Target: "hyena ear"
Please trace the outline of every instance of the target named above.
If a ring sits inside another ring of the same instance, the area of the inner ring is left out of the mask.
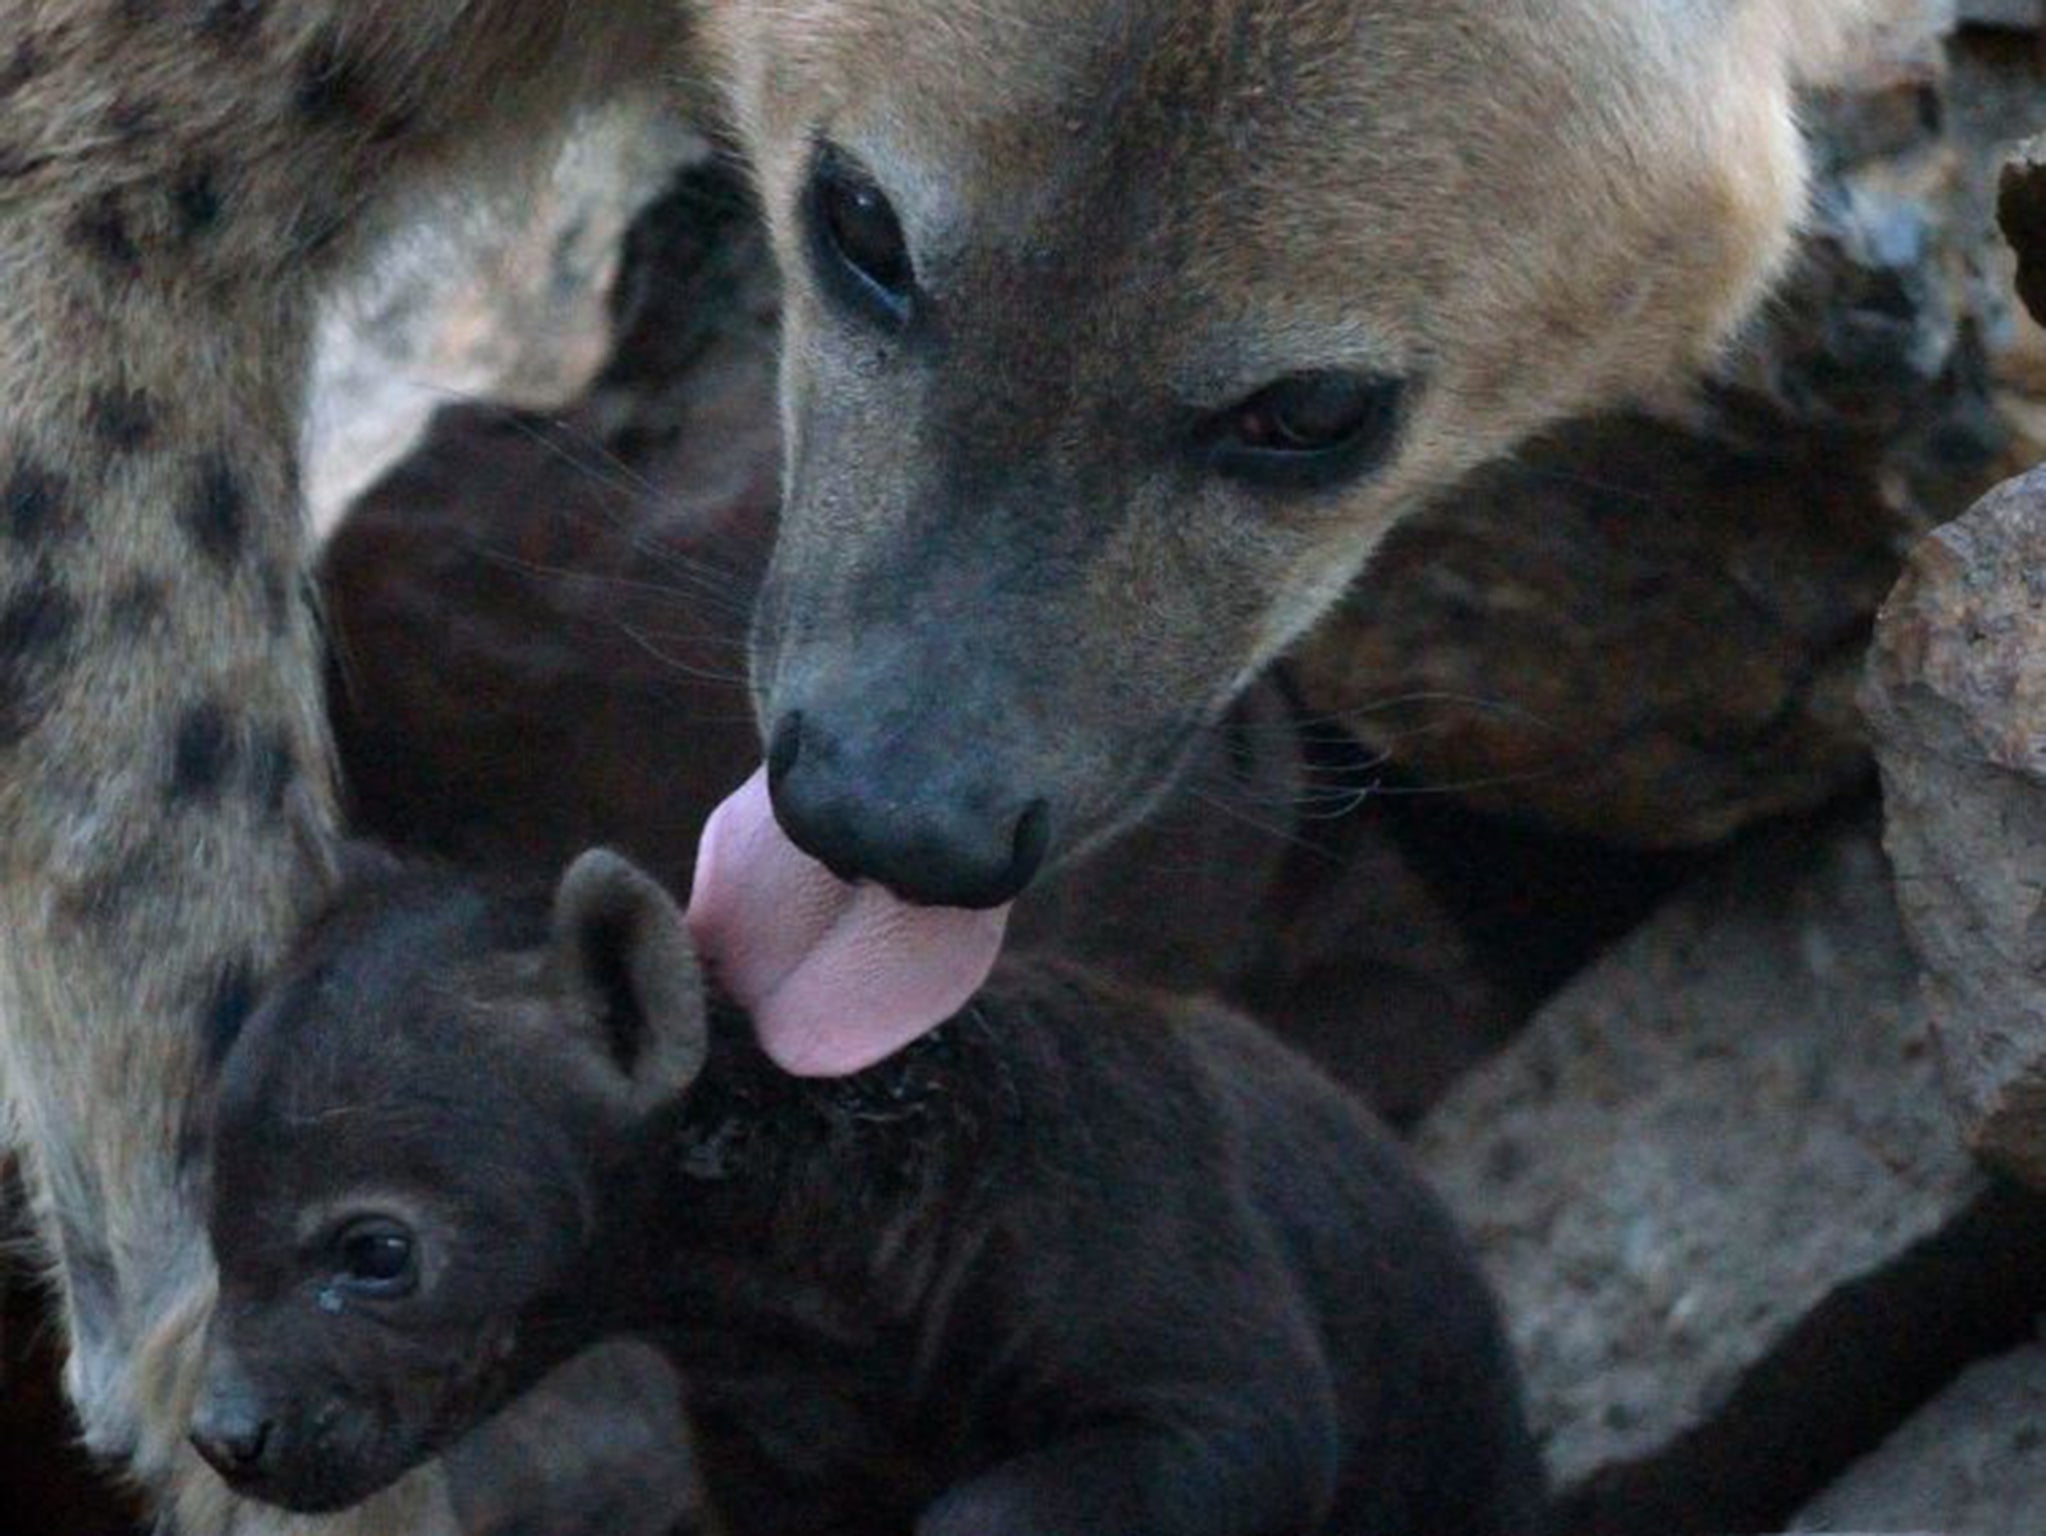
[[[618,854],[599,849],[581,855],[562,878],[553,903],[553,954],[556,971],[571,1002],[588,1021],[611,1066],[627,1081],[635,1110],[649,1109],[681,1093],[699,1073],[707,1048],[707,1011],[700,971],[677,905],[659,883]]]

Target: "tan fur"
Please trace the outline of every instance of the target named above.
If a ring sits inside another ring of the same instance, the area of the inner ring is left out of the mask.
[[[1042,377],[1019,453],[1054,482],[1103,451],[1102,406],[1139,392],[1213,390],[1219,400],[1305,360],[1413,367],[1429,384],[1396,460],[1374,480],[1312,511],[1249,515],[1224,492],[1136,479],[1115,491],[1117,521],[1046,609],[1061,638],[1039,662],[1052,730],[1080,743],[1122,721],[1211,707],[1331,603],[1394,517],[1533,429],[1658,384],[1711,356],[1783,265],[1804,194],[1789,93],[1793,79],[1894,0],[703,0],[707,68],[757,166],[790,292],[786,391],[792,443],[828,442],[830,473],[792,487],[791,533],[780,564],[819,627],[834,623],[836,583],[891,578],[888,552],[939,436],[900,424],[914,416],[872,363],[833,341],[806,278],[791,210],[819,130],[856,141],[903,203],[916,234],[967,241],[964,261],[1020,250],[1072,262],[1059,308],[988,321],[977,420],[998,438],[1002,390]],[[211,1274],[180,1152],[207,1031],[226,1026],[315,893],[333,831],[314,619],[299,595],[305,541],[294,465],[310,315],[410,195],[442,196],[531,146],[583,99],[676,72],[688,25],[668,0],[0,0],[0,1083],[63,1289],[73,1394],[93,1444],[167,1492],[189,1535],[445,1529],[449,1518],[430,1477],[394,1503],[335,1523],[236,1516],[181,1447],[194,1341],[205,1324]],[[1076,216],[1113,215],[1121,190],[1143,180],[1121,135],[1157,112],[1172,155],[1158,228],[1096,242]],[[1109,776],[1105,747],[1074,790],[1075,824],[1108,829],[1141,791]],[[1087,166],[1121,167],[1104,209],[1090,207]]]
[[[814,733],[834,700],[941,698],[920,713],[905,705],[879,729],[943,762],[979,761],[1055,806],[1054,852],[1064,856],[1117,829],[1189,715],[1212,708],[1324,613],[1397,518],[1544,424],[1665,388],[1711,359],[1785,264],[1806,194],[1792,80],[1821,41],[1802,0],[1191,0],[1169,6],[1045,0],[947,7],[942,21],[916,0],[712,6],[704,26],[756,165],[787,285],[785,401],[793,471],[755,668],[764,718],[799,714]],[[1189,472],[1178,424],[1290,373],[1331,367],[1408,377],[1411,415],[1395,455],[1373,473],[1317,498],[1274,498]],[[942,347],[896,349],[845,320],[815,280],[796,212],[817,140],[847,148],[894,198],[945,319]],[[976,629],[971,676],[953,672],[940,613]],[[914,636],[874,627],[871,615],[926,614]],[[868,764],[851,721],[829,755]],[[993,798],[985,780],[959,785],[955,799]],[[962,584],[967,559],[993,574]]]

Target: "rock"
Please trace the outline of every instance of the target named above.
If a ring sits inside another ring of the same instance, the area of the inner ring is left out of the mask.
[[[2046,1518],[2046,1345],[2034,1345],[1970,1370],[1799,1516],[1794,1528],[1803,1531],[1926,1529],[1952,1536],[2037,1536]]]
[[[1533,1409],[1575,1536],[1773,1529],[1965,1361],[2029,1329],[2046,1263],[2046,1206],[1977,1172],[1942,1105],[1924,1010],[1875,832],[1863,819],[1838,829],[1789,831],[1746,846],[1564,990],[1504,1054],[1469,1077],[1426,1122],[1418,1141],[1425,1164],[1473,1234],[1500,1290],[1527,1372]]]
[[[2017,381],[2024,339],[2008,325],[2009,297],[1981,275],[2004,259],[1976,206],[2001,157],[1987,139],[1991,123],[2029,124],[2042,92],[1981,93],[1990,106],[1948,101],[1949,63],[1935,5],[1811,102],[1821,171],[1806,251],[1757,333],[1699,393],[1658,403],[1651,414],[1566,428],[1397,528],[1342,611],[1301,646],[1299,668],[1306,707],[1341,720],[1417,780],[1553,830],[1657,850],[1709,846],[1760,820],[1817,807],[1865,782],[1871,768],[1852,700],[1872,618],[1909,542],[1962,509],[2001,475],[2025,406]]]
[[[678,1377],[662,1356],[648,1345],[614,1342],[597,1347],[562,1367],[463,1440],[447,1457],[451,1490],[464,1536],[681,1536],[696,1532],[696,1490]]]
[[[1811,808],[1869,772],[1852,700],[1869,621],[1894,578],[1901,521],[1875,508],[1868,478],[1723,447],[1661,423],[1639,419],[1573,428],[1475,480],[1459,496],[1393,531],[1353,600],[1304,644],[1296,663],[1308,708],[1341,721],[1420,781],[1555,831],[1668,850],[1720,841],[1754,818]]]
[[[1528,1009],[1487,963],[1489,958],[1452,894],[1437,888],[1398,839],[1394,819],[1367,806],[1332,829],[1320,829],[1306,856],[1294,859],[1266,918],[1271,932],[1261,968],[1234,999],[1398,1125],[1411,1124],[1475,1063],[1491,1055],[1525,1019]]]
[[[624,230],[677,167],[705,156],[703,141],[652,103],[633,101],[591,116],[565,144],[551,173],[514,204],[494,203],[486,220],[464,209],[430,229],[409,231],[361,291],[330,307],[320,331],[312,386],[306,469],[307,498],[315,529],[329,531],[348,504],[418,441],[431,414],[452,399],[481,398],[533,410],[553,408],[579,395],[606,358],[611,339],[605,306]]]
[[[1267,933],[1261,960],[1230,997],[1403,1127],[1413,1124],[1470,1068],[1494,1054],[1544,1000],[1593,956],[1637,925],[1695,866],[1692,857],[1641,855],[1582,840],[1562,839],[1479,815],[1457,800],[1390,779],[1374,757],[1323,724],[1312,732],[1301,816],[1264,920]]]
[[[2001,229],[2018,259],[2014,285],[2034,320],[2046,320],[2046,137],[2035,137],[2020,145],[2005,161],[1999,186],[1998,218]]]
[[[1951,82],[1946,98],[1947,123],[1959,157],[1956,196],[1947,221],[1957,230],[1981,231],[1988,239],[1967,244],[1962,276],[1964,300],[1984,352],[1991,403],[2008,437],[1995,480],[2021,473],[2046,459],[2046,330],[2020,301],[2018,253],[1994,235],[2012,143],[2046,132],[2046,90],[2041,90],[2046,41],[2040,34],[1976,29],[1961,33],[1950,48]]]
[[[1957,0],[1958,19],[1965,24],[2027,30],[2036,29],[2046,22],[2046,5],[2040,0]]]
[[[2046,800],[2046,470],[2007,485],[1916,548],[1882,619],[1865,697],[1885,780],[1889,849],[1897,867],[1904,918],[1927,972],[1926,991],[1951,1091],[1972,1144],[1983,1156],[2043,1187],[2046,1182]]]

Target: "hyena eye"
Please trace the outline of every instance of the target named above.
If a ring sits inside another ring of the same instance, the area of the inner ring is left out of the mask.
[[[410,1294],[418,1284],[416,1240],[408,1226],[389,1218],[372,1217],[351,1222],[339,1235],[336,1242],[340,1285],[356,1294],[385,1300]]]
[[[1211,421],[1206,432],[1216,469],[1237,479],[1284,487],[1311,487],[1334,483],[1363,472],[1382,460],[1397,433],[1403,382],[1383,376],[1331,371],[1301,373],[1278,381]]]
[[[908,316],[916,279],[904,232],[892,205],[871,176],[837,149],[827,145],[819,151],[810,179],[808,221],[819,269],[830,291],[847,305],[899,326]]]

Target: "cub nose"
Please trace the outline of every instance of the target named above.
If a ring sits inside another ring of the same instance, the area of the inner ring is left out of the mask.
[[[908,901],[931,906],[985,909],[1003,905],[1025,890],[1044,862],[1050,839],[1050,807],[1043,797],[1003,795],[982,764],[901,744],[880,745],[874,734],[793,711],[782,719],[770,737],[769,788],[777,820],[792,843],[846,881],[877,881]]]
[[[244,1478],[261,1467],[265,1453],[272,1443],[272,1426],[250,1403],[238,1401],[202,1403],[195,1412],[188,1437],[197,1452],[214,1470],[230,1480]]]

